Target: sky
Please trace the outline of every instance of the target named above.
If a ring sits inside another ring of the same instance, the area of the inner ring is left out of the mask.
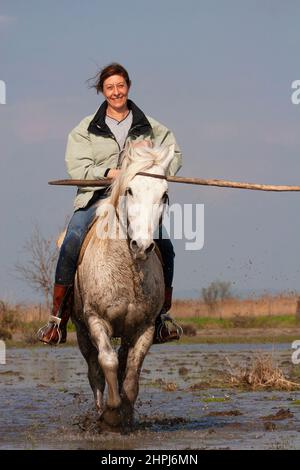
[[[6,104],[0,104],[0,197],[1,201],[0,298],[10,301],[35,301],[40,298],[25,284],[15,279],[12,273],[14,264],[23,260],[23,245],[31,236],[34,224],[38,224],[45,237],[54,236],[71,216],[75,189],[49,186],[47,181],[66,177],[64,157],[68,133],[84,117],[95,112],[103,99],[87,86],[86,80],[95,75],[102,66],[117,60],[128,69],[132,82],[130,97],[142,110],[172,130],[182,151],[184,159],[179,175],[274,184],[300,185],[300,106],[292,103],[292,81],[300,79],[299,60],[300,31],[298,21],[300,10],[300,1],[254,0],[155,0],[149,1],[57,0],[0,0],[0,79],[6,84]],[[174,287],[175,297],[196,297],[214,280],[230,282],[234,293],[241,296],[288,291],[300,291],[300,257],[298,253],[300,225],[300,193],[271,193],[174,184],[170,183],[169,188],[171,203],[205,204],[204,247],[197,251],[185,251],[185,240],[174,240],[176,256]]]

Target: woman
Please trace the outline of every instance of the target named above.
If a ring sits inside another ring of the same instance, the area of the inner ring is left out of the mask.
[[[97,74],[94,86],[97,92],[101,92],[106,99],[95,114],[85,118],[69,134],[66,152],[66,162],[69,175],[74,179],[98,179],[103,177],[116,178],[120,171],[120,155],[127,141],[135,141],[135,145],[169,145],[176,142],[172,133],[165,127],[150,117],[146,117],[144,113],[128,98],[131,82],[128,74],[124,67],[116,63],[112,63],[104,68]],[[75,211],[68,226],[65,238],[60,251],[55,277],[52,314],[47,326],[40,330],[39,340],[49,344],[56,344],[66,341],[66,327],[70,314],[69,301],[81,246],[88,229],[94,218],[98,201],[106,197],[105,188],[95,190],[93,187],[86,187],[78,190],[74,205]],[[167,312],[171,306],[174,259],[175,255],[171,241],[165,238],[160,238],[155,240],[159,247],[163,259],[165,288],[165,302],[161,314]],[[164,342],[179,338],[177,332],[169,332],[159,316],[157,322],[154,342]],[[169,166],[168,175],[175,175],[181,166],[182,155],[176,144],[173,160]]]

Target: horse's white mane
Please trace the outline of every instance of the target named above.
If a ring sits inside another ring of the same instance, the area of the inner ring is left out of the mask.
[[[116,208],[120,196],[124,194],[129,183],[140,170],[144,172],[155,166],[161,165],[166,158],[166,154],[163,147],[134,147],[133,143],[128,143],[125,148],[123,158],[120,175],[114,181],[111,186],[110,199],[110,203]]]

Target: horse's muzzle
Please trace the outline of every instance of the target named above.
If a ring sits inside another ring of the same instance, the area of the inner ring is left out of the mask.
[[[155,247],[155,244],[152,240],[147,246],[147,243],[143,242],[138,243],[136,240],[131,240],[130,243],[130,248],[132,252],[134,255],[135,259],[139,259],[146,260],[149,254],[153,251]]]

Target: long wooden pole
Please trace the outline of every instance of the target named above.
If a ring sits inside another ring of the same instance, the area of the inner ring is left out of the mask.
[[[188,184],[199,185],[222,187],[253,190],[268,191],[300,191],[300,186],[278,185],[257,184],[253,183],[229,181],[228,180],[210,179],[170,176],[166,177],[161,175],[139,172],[139,175],[163,179],[165,179],[169,182]],[[77,186],[78,187],[99,187],[108,186],[114,181],[110,178],[101,178],[96,180],[86,180],[68,179],[49,181],[49,185]]]

